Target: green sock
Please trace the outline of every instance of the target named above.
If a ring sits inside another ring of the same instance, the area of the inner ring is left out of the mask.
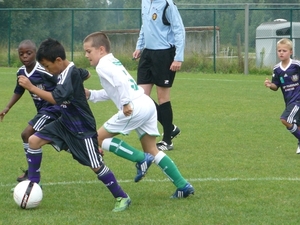
[[[129,145],[125,142],[117,138],[108,138],[103,141],[102,146],[103,149],[108,150],[116,155],[131,161],[134,162],[138,162],[142,161],[145,157],[144,152],[140,151]]]
[[[177,188],[183,188],[187,183],[187,182],[183,177],[175,164],[164,152],[160,151],[155,157],[154,161],[162,170],[169,178]]]

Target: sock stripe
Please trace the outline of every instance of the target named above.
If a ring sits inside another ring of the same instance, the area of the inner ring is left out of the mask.
[[[27,149],[27,153],[34,154],[38,154],[42,153],[42,149],[41,148],[37,149],[33,149],[29,148]]]
[[[122,143],[123,141],[119,139],[115,138],[114,137],[110,144],[111,148],[112,146],[116,148],[114,151],[114,152],[118,152],[116,151],[120,150],[128,154],[132,155],[133,153],[132,151],[122,146]]]

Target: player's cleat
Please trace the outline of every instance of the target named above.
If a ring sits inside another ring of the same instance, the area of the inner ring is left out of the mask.
[[[165,141],[161,141],[156,144],[158,150],[163,151],[168,151],[173,150],[173,143],[169,144],[171,145],[167,144]]]
[[[115,212],[118,212],[123,211],[127,209],[131,203],[131,200],[129,196],[127,194],[127,198],[118,197],[116,200],[117,200],[116,205],[115,203],[115,208],[111,211]]]
[[[300,144],[299,142],[296,150],[296,154],[300,154]]]
[[[17,182],[21,182],[28,179],[28,170],[26,170],[20,169],[24,172],[23,173],[21,176],[17,177]]]
[[[151,154],[147,153],[144,153],[145,157],[142,161],[136,163],[137,173],[137,174],[134,180],[135,182],[139,182],[145,175],[147,172],[147,171],[151,165],[154,160],[154,158]]]
[[[177,136],[178,134],[179,136],[181,132],[179,128],[175,125],[174,124],[174,129],[172,131],[171,136],[171,140]]]
[[[179,189],[179,187],[171,197],[172,198],[185,198],[192,194],[194,194],[195,191],[194,190],[193,186],[189,183],[187,183],[184,188]]]

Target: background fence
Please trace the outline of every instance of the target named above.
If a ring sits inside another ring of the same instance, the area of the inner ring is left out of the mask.
[[[246,4],[224,5],[204,5],[198,4],[190,5],[187,4],[183,5],[178,5],[185,26],[190,28],[197,27],[211,27],[213,32],[211,43],[211,52],[196,53],[191,49],[185,52],[186,59],[205,58],[205,62],[209,63],[209,68],[215,72],[222,72],[232,65],[239,68],[241,72],[248,74],[250,65],[258,69],[270,68],[270,65],[263,65],[264,58],[258,60],[261,62],[257,64],[257,54],[256,50],[257,34],[257,28],[264,23],[270,22],[270,29],[274,29],[274,23],[271,22],[277,19],[283,19],[287,21],[288,26],[286,32],[280,34],[275,32],[275,36],[270,37],[269,30],[266,30],[265,37],[274,40],[278,40],[278,38],[286,37],[296,40],[299,38],[294,36],[293,23],[300,23],[300,10],[299,5],[280,4],[264,5]],[[70,55],[71,59],[75,61],[84,55],[82,48],[82,40],[88,34],[95,31],[108,31],[112,33],[115,31],[136,30],[136,36],[141,25],[140,12],[140,8],[0,8],[0,66],[14,66],[19,63],[16,49],[20,41],[26,39],[30,39],[34,41],[38,44],[47,37],[51,37],[57,39],[63,44]],[[135,41],[130,40],[127,44],[131,50],[126,57],[130,57],[135,47]],[[118,49],[113,49],[114,54],[118,56]],[[260,35],[264,36],[264,31],[260,31]],[[201,40],[194,40],[202,44]],[[274,48],[272,53],[277,54]],[[260,56],[265,56],[260,53]]]

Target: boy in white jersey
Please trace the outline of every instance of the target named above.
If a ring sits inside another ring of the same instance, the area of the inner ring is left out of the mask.
[[[182,176],[173,161],[163,152],[158,150],[156,146],[156,139],[159,135],[157,124],[157,114],[155,105],[151,98],[145,94],[142,88],[138,86],[132,77],[123,66],[119,60],[114,57],[110,50],[110,42],[107,36],[101,32],[96,32],[89,35],[84,39],[83,44],[85,52],[85,56],[89,59],[91,65],[96,67],[103,90],[86,90],[87,98],[93,102],[104,101],[111,99],[115,104],[119,111],[109,119],[98,131],[98,141],[102,149],[112,152],[119,156],[136,163],[137,173],[135,178],[135,182],[140,181],[146,173],[153,160],[159,166],[175,185],[177,189],[171,198],[184,198],[194,193],[194,189],[191,184],[186,181]],[[134,148],[123,141],[114,137],[119,134],[128,135],[132,130],[136,131],[140,139],[142,147],[145,153]]]

